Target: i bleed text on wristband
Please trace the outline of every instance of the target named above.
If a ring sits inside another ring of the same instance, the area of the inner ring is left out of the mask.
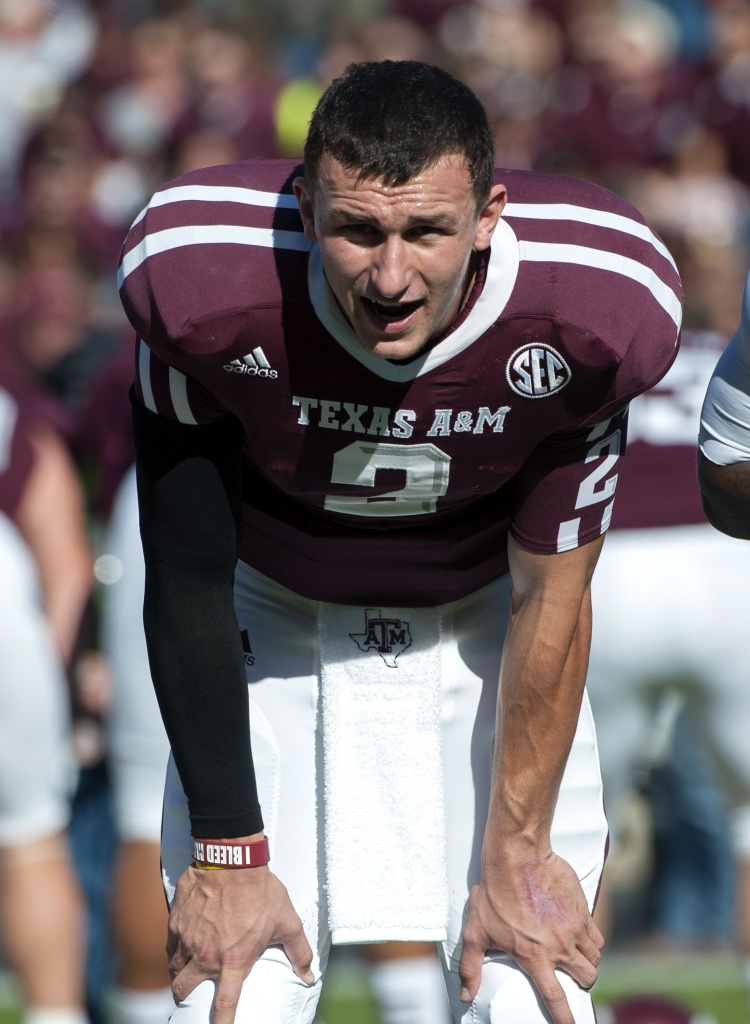
[[[207,839],[194,839],[193,858],[196,867],[204,869],[235,869],[260,866],[268,864],[270,860],[270,855],[268,839],[264,838],[250,843],[235,842],[224,842]]]

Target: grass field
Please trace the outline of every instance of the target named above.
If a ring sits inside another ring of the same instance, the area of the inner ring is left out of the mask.
[[[750,1015],[737,961],[729,955],[697,955],[641,957],[611,954],[602,965],[599,982],[594,993],[597,1004],[604,1005],[617,998],[638,993],[650,992],[673,996],[692,1008],[713,1016],[717,1024],[750,1024]],[[316,1024],[381,1024],[368,989],[366,971],[354,953],[346,951],[332,959]],[[21,1024],[21,1015],[14,984],[7,975],[0,978],[0,1024]]]
[[[750,1015],[739,966],[731,955],[696,955],[645,957],[611,954],[600,968],[600,978],[595,991],[595,1003],[602,1005],[624,996],[650,992],[673,996],[692,1008],[714,1016],[717,1024],[750,1024]],[[320,1024],[381,1024],[368,990],[365,969],[350,954],[332,960],[320,1009]]]

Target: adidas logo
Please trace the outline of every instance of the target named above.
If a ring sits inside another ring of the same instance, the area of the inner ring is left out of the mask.
[[[259,345],[251,352],[240,359],[234,359],[223,367],[226,372],[270,378],[278,377],[277,371],[273,369]]]

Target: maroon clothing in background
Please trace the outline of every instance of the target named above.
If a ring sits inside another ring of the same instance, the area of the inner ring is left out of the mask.
[[[728,340],[723,335],[708,331],[683,331],[679,356],[664,378],[650,391],[633,402],[630,409],[628,455],[618,487],[618,496],[612,522],[612,529],[643,529],[706,523],[697,480],[696,463],[697,444],[701,407],[713,369]]]
[[[466,309],[440,341],[416,360],[401,365],[370,357],[358,343],[326,284],[316,247],[305,240],[290,183],[300,170],[292,161],[247,162],[187,174],[160,191],[127,237],[121,267],[122,301],[139,338],[136,397],[154,412],[193,425],[233,414],[244,429],[245,525],[241,557],[256,569],[309,598],[350,603],[365,601],[431,605],[456,600],[506,572],[508,532],[531,550],[552,553],[585,544],[608,528],[625,440],[625,406],[661,378],[675,356],[682,295],[673,261],[633,208],[605,189],[580,180],[511,170],[497,171],[509,191],[509,203]]]
[[[698,74],[691,66],[674,68],[664,76],[662,86],[651,96],[640,96],[617,90],[599,81],[583,68],[569,68],[560,78],[563,94],[560,98],[561,111],[552,117],[545,129],[544,145],[553,155],[554,165],[582,167],[589,173],[614,175],[640,168],[650,168],[673,157],[683,140],[686,127],[690,122],[689,109]]]
[[[128,392],[133,380],[133,345],[129,342],[123,345],[95,376],[91,383],[89,400],[78,422],[76,436],[76,448],[81,458],[93,471],[93,495],[96,511],[105,518],[109,516],[117,488],[134,458],[130,408]]]

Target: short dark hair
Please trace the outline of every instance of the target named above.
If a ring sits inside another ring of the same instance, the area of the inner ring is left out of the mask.
[[[359,180],[378,178],[388,185],[401,185],[446,155],[459,155],[466,158],[478,210],[486,203],[492,186],[494,169],[493,138],[486,113],[479,99],[469,87],[439,67],[416,61],[380,61],[351,64],[324,92],[313,113],[304,150],[305,175],[314,189],[321,159],[327,152],[349,169],[360,169]]]

